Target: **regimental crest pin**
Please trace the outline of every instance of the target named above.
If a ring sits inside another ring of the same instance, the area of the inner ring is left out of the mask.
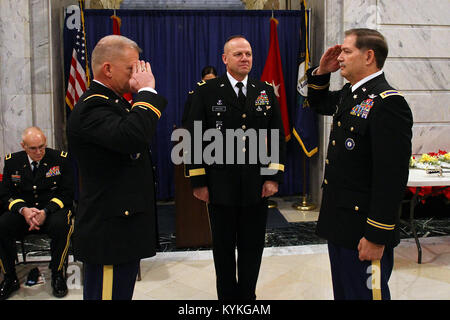
[[[347,138],[345,142],[345,146],[347,150],[353,150],[355,146],[355,143],[353,139],[351,138]]]

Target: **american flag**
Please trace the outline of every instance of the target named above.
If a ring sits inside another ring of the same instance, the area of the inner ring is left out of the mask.
[[[71,60],[70,71],[67,88],[66,96],[65,100],[71,110],[72,110],[81,95],[83,94],[87,87],[88,83],[86,72],[86,57],[85,40],[84,35],[82,29],[78,29],[75,35],[74,40]]]

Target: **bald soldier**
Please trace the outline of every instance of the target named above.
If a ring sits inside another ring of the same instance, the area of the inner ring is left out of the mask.
[[[149,63],[139,59],[140,48],[135,42],[123,36],[112,35],[102,38],[96,45],[92,53],[92,64],[94,79],[88,90],[81,96],[70,117],[67,128],[69,147],[78,164],[81,182],[79,205],[75,221],[74,247],[76,258],[84,263],[84,285],[83,294],[85,300],[114,299],[127,300],[132,299],[140,259],[155,255],[155,214],[154,181],[149,146],[167,100],[155,91],[155,80]],[[135,93],[134,104],[130,105],[121,95],[128,92]]]
[[[73,180],[69,162],[67,160],[67,152],[54,150],[47,147],[45,134],[37,127],[29,127],[23,131],[21,145],[24,150],[6,155],[2,182],[0,186],[0,199],[7,212],[0,216],[0,264],[1,270],[4,274],[4,280],[0,285],[0,300],[6,299],[20,287],[15,270],[16,249],[15,239],[20,239],[25,235],[31,232],[40,232],[48,234],[51,239],[51,258],[50,267],[52,274],[52,288],[54,297],[64,297],[68,291],[63,268],[66,258],[73,228],[72,224]]]
[[[224,147],[223,158],[210,164],[206,161],[189,166],[189,174],[194,196],[207,203],[212,233],[214,259],[218,299],[223,300],[237,299],[252,300],[256,299],[255,290],[264,246],[267,215],[267,198],[278,192],[278,186],[283,180],[285,146],[282,121],[278,101],[270,84],[248,77],[252,67],[253,52],[250,44],[243,36],[233,36],[226,41],[222,58],[228,72],[220,77],[198,83],[198,87],[193,95],[190,114],[187,123],[193,133],[194,122],[201,123],[203,131],[209,130],[221,136],[225,146],[231,145],[234,151]],[[254,162],[252,155],[260,155],[268,150],[272,150],[271,157],[277,161],[265,162],[258,158]],[[244,133],[237,140],[243,144],[238,148],[234,138],[228,139],[227,130]],[[257,136],[266,130],[268,139],[257,143],[252,141],[252,133]],[[272,139],[271,131],[278,133],[278,138]],[[275,150],[271,149],[272,144],[278,146]],[[236,248],[238,253],[237,262],[235,254]]]

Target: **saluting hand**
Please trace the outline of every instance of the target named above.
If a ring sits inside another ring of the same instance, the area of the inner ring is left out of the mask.
[[[150,62],[140,61],[136,62],[133,66],[132,74],[129,82],[131,91],[134,93],[138,92],[138,90],[142,88],[147,87],[155,88],[155,79],[151,69]]]
[[[326,74],[327,73],[331,73],[337,71],[340,67],[339,63],[337,59],[339,56],[341,52],[341,45],[335,45],[327,50],[322,56],[321,58],[319,67],[317,71],[316,70],[316,75]]]

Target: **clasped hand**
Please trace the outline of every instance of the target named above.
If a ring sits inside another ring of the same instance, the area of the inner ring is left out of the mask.
[[[21,213],[24,217],[27,223],[30,227],[29,227],[28,231],[36,230],[40,230],[40,227],[44,222],[46,218],[46,214],[44,210],[40,210],[36,208],[29,208],[25,207],[22,211]]]

